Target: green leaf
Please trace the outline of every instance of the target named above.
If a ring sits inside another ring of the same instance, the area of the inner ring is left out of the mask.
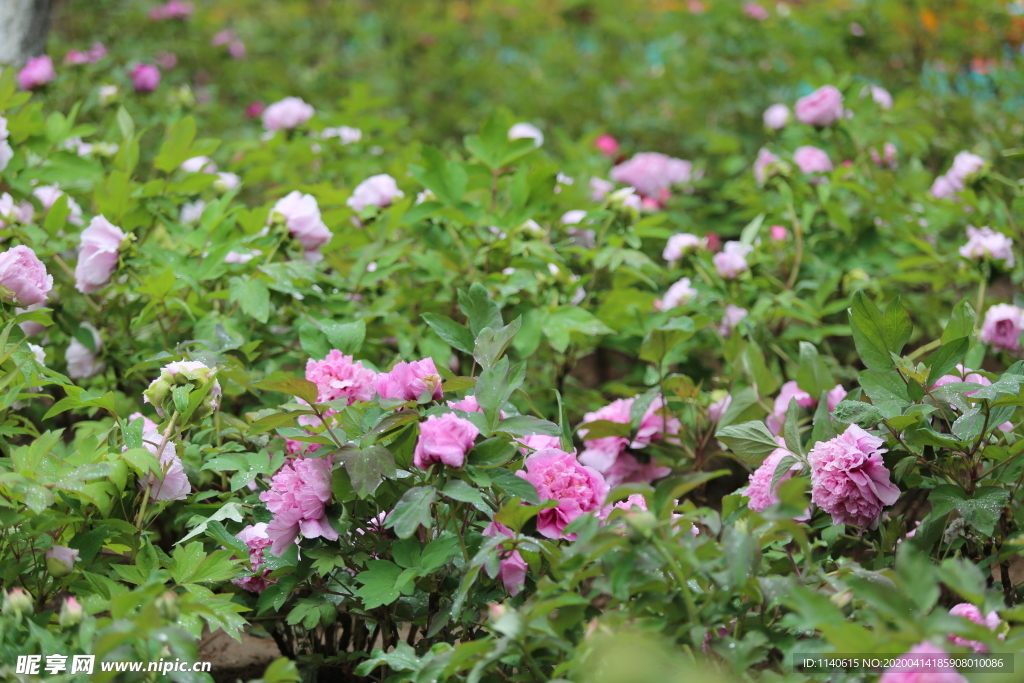
[[[945,345],[957,339],[965,337],[970,337],[973,333],[976,320],[976,313],[966,299],[964,299],[954,306],[950,319],[945,328],[942,334],[941,343]]]
[[[507,495],[521,499],[534,505],[540,504],[540,500],[536,489],[532,483],[503,468],[487,469],[487,475],[491,478],[493,485]]]
[[[779,388],[780,384],[776,374],[768,368],[762,351],[759,346],[751,341],[744,350],[740,357],[740,363],[745,373],[755,385],[759,396],[770,396]]]
[[[361,598],[366,609],[371,609],[390,604],[397,600],[401,593],[398,577],[403,573],[403,569],[397,565],[387,560],[371,560],[366,563],[367,570],[356,575],[355,580],[362,585],[354,593]]]
[[[424,170],[414,170],[413,175],[443,203],[456,208],[460,203],[468,182],[468,176],[464,168],[456,161],[447,161],[439,150],[432,146],[423,146],[421,150],[424,166]]]
[[[869,403],[858,401],[842,400],[835,408],[833,412],[834,417],[837,421],[849,424],[856,424],[866,430],[874,427],[883,420],[884,416],[881,410]]]
[[[1000,487],[979,487],[971,498],[959,486],[941,485],[932,490],[928,499],[932,506],[932,517],[940,517],[955,509],[963,518],[965,525],[979,535],[988,536],[992,534],[996,524],[1009,500],[1009,491]]]
[[[764,423],[759,421],[752,421],[741,424],[727,426],[719,429],[716,435],[741,461],[751,466],[758,466],[773,451],[779,448],[779,445]]]
[[[479,467],[497,467],[505,464],[518,454],[518,449],[516,445],[510,442],[508,438],[499,436],[487,439],[476,446],[467,453],[467,464]]]
[[[873,370],[862,371],[858,379],[865,394],[871,398],[873,404],[888,418],[901,415],[903,411],[911,402],[908,394],[906,385],[896,372],[885,372]]]
[[[937,351],[926,359],[925,363],[929,368],[928,376],[926,382],[926,387],[932,387],[939,378],[945,375],[959,364],[967,352],[970,344],[970,338],[965,336],[943,344]]]
[[[349,475],[353,489],[359,497],[364,499],[372,495],[384,478],[394,478],[397,472],[394,457],[388,449],[380,445],[373,445],[363,450],[347,451],[343,452],[344,466]]]
[[[577,332],[589,337],[615,333],[608,327],[593,315],[584,309],[574,306],[563,306],[550,313],[543,322],[542,329],[554,349],[561,353],[565,352],[570,342],[570,336],[571,332]]]
[[[335,349],[346,355],[352,355],[360,351],[365,340],[366,328],[365,322],[361,320],[345,323],[340,323],[330,320],[319,320],[319,324],[329,343]]]
[[[828,391],[834,388],[835,382],[825,362],[818,353],[817,349],[810,343],[801,340],[799,345],[800,351],[800,357],[797,378],[798,387],[812,396],[818,396],[824,391]]]
[[[883,371],[891,369],[894,365],[890,356],[886,338],[887,321],[879,309],[859,289],[853,296],[853,304],[849,311],[849,318],[856,348],[865,366],[872,370]],[[894,315],[893,326],[897,322]]]
[[[475,341],[473,352],[474,359],[484,368],[492,366],[505,351],[511,341],[518,332],[522,323],[521,315],[509,324],[496,331],[485,327]]]
[[[470,330],[474,339],[479,336],[483,328],[500,329],[503,325],[500,309],[496,303],[488,298],[487,291],[483,285],[477,282],[472,284],[468,291],[460,290],[458,294],[458,306],[470,323]],[[472,352],[472,345],[468,352]]]
[[[243,312],[262,323],[266,323],[269,317],[270,309],[269,289],[263,280],[256,278],[233,277],[229,282],[229,292],[231,301],[238,304]]]
[[[436,499],[437,489],[431,486],[415,487],[408,490],[395,506],[393,513],[389,516],[385,524],[386,528],[393,528],[398,537],[403,539],[411,537],[420,526],[429,528],[433,520],[431,507]]]
[[[482,512],[489,514],[493,511],[487,506],[478,490],[467,483],[459,479],[451,479],[444,487],[441,492],[442,495],[457,501],[469,503]]]
[[[517,415],[501,420],[496,426],[495,431],[507,433],[516,436],[540,435],[559,436],[560,432],[559,426],[547,420],[532,416],[524,415]]]
[[[291,377],[287,377],[283,379],[269,379],[254,383],[255,387],[263,390],[284,393],[301,399],[310,404],[317,403],[318,391],[316,384],[303,378]]]
[[[692,318],[683,316],[671,320],[664,326],[651,330],[646,336],[641,346],[640,359],[650,362],[659,362],[670,354],[677,346],[693,337],[696,333],[697,329],[703,325],[698,326]]]
[[[475,344],[472,333],[464,326],[447,317],[432,313],[424,313],[421,317],[438,335],[444,342],[456,349],[465,353],[473,353]]]
[[[884,327],[886,347],[892,354],[900,355],[903,348],[911,336],[913,328],[908,314],[903,305],[900,297],[896,296],[887,305],[884,315]]]
[[[827,392],[822,392],[813,418],[813,426],[810,439],[808,445],[808,449],[812,448],[817,442],[830,440],[838,435],[830,412],[828,408]]]
[[[792,398],[787,408],[786,417],[783,427],[783,434],[787,449],[791,452],[800,455],[804,455],[799,426],[799,413],[800,409],[795,398]]]
[[[449,533],[445,534],[427,544],[423,550],[419,563],[423,570],[432,572],[444,566],[461,552],[457,537]]]
[[[192,143],[195,137],[196,129],[195,121],[190,115],[173,123],[168,130],[167,135],[154,162],[155,169],[169,173],[178,168],[186,159],[190,158]]]
[[[237,502],[229,502],[225,504],[212,515],[204,520],[194,527],[190,533],[175,543],[175,545],[179,545],[192,538],[206,532],[208,525],[212,522],[222,522],[228,519],[241,523],[244,521],[241,504]]]

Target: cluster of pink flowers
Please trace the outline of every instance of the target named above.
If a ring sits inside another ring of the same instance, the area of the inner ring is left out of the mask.
[[[537,517],[537,530],[546,538],[574,540],[575,534],[567,534],[563,531],[569,523],[584,513],[599,511],[609,491],[609,484],[596,469],[581,464],[573,454],[556,449],[538,450],[525,459],[525,469],[515,473],[534,486],[541,501],[552,500],[557,501],[557,507],[542,509]]]
[[[874,164],[880,168],[885,167],[895,170],[898,166],[897,157],[897,147],[891,142],[886,142],[883,146],[883,151],[881,155],[873,146],[869,150],[869,154]]]
[[[253,576],[232,579],[234,583],[249,591],[260,594],[268,587],[276,583],[277,579],[267,578],[271,571],[270,569],[260,571],[263,564],[263,551],[273,543],[269,535],[267,523],[257,523],[246,527],[235,536],[249,548],[249,560]]]
[[[735,279],[749,268],[746,257],[754,248],[737,241],[730,241],[725,243],[723,250],[715,254],[712,259],[718,273],[725,279]]]
[[[293,129],[306,122],[313,117],[315,111],[313,107],[297,97],[289,97],[268,106],[262,110],[262,120],[264,128],[268,131]]]
[[[370,401],[374,395],[373,383],[377,373],[364,367],[360,361],[354,361],[353,357],[334,349],[330,351],[321,362],[310,359],[306,363],[305,378],[318,386],[318,403],[328,402],[345,397],[349,406],[358,401]]]
[[[307,261],[316,262],[323,258],[320,249],[332,239],[332,233],[322,220],[320,210],[315,197],[297,191],[293,191],[276,202],[270,213],[268,220],[272,222],[276,215],[280,215],[290,234],[301,243],[305,251],[304,256]]]
[[[0,295],[22,306],[36,305],[45,303],[53,286],[53,277],[47,273],[45,266],[29,246],[19,245],[0,253],[0,286],[9,292]]]
[[[1010,304],[998,304],[990,307],[986,312],[979,336],[980,340],[993,346],[1015,353],[1020,350],[1020,339],[1024,329],[1024,310]]]
[[[65,57],[64,64],[71,65],[92,64],[98,62],[107,56],[108,52],[107,48],[101,42],[96,42],[87,51],[71,50]]]
[[[996,232],[988,227],[977,228],[969,225],[966,229],[968,240],[959,250],[960,255],[965,258],[977,260],[988,258],[998,261],[1003,261],[1006,268],[1013,268],[1015,261],[1013,250],[1013,240],[1002,233]]]
[[[818,127],[825,127],[832,124],[844,116],[843,98],[842,93],[834,86],[826,85],[797,101],[795,107],[795,115],[800,122]]]
[[[436,462],[454,468],[460,468],[464,465],[466,455],[473,446],[474,441],[480,432],[473,423],[452,413],[428,416],[426,420],[420,423],[420,434],[414,450],[414,465],[425,470]]]
[[[149,499],[156,501],[184,500],[192,489],[184,470],[181,459],[177,456],[175,444],[161,433],[156,424],[139,413],[129,415],[129,424],[140,418],[143,422],[142,438],[144,447],[158,459],[162,469],[161,475],[150,474],[147,478],[139,478],[137,485],[140,490],[149,485]]]
[[[671,157],[660,153],[648,152],[635,154],[631,159],[616,166],[611,170],[610,177],[614,180],[634,188],[644,196],[659,199],[675,185],[689,183],[694,179],[692,162]]]
[[[149,14],[150,19],[156,21],[174,19],[186,19],[191,16],[194,10],[194,5],[190,2],[185,2],[181,0],[169,0],[167,3],[153,8]]]
[[[579,456],[580,462],[593,468],[604,476],[610,486],[616,486],[622,483],[642,482],[647,483],[667,475],[671,470],[666,467],[659,467],[652,461],[642,463],[626,449],[642,449],[657,440],[673,441],[681,428],[681,422],[664,407],[660,395],[651,404],[642,417],[636,436],[632,441],[626,437],[611,436],[592,439],[585,438],[589,430],[580,428],[579,433],[584,440],[585,449]],[[602,420],[630,425],[630,412],[635,398],[617,400],[597,411],[585,414],[581,425]]]
[[[161,78],[160,70],[155,66],[150,64],[140,63],[135,65],[130,74],[134,90],[138,93],[146,93],[153,92],[159,85]]]
[[[52,81],[56,78],[56,74],[52,60],[48,55],[42,55],[28,59],[25,65],[20,71],[18,75],[18,81],[21,88],[25,90],[33,90]]]
[[[876,528],[883,507],[892,505],[899,499],[900,489],[890,482],[890,474],[880,456],[887,451],[882,446],[883,440],[868,433],[857,425],[850,425],[844,433],[828,441],[816,443],[807,456],[811,468],[812,502],[831,515],[834,524],[848,524],[864,528]]]
[[[88,293],[96,292],[106,286],[117,267],[121,245],[128,235],[118,227],[109,222],[104,216],[98,215],[92,219],[89,225],[81,234],[81,244],[78,262],[75,270],[76,288],[79,292]]]
[[[370,206],[385,208],[393,203],[397,199],[404,197],[404,193],[398,188],[395,180],[392,176],[385,174],[379,174],[366,179],[355,188],[352,195],[345,203],[355,211],[360,212]]]
[[[962,151],[955,156],[950,169],[947,173],[936,178],[931,188],[931,193],[936,199],[948,198],[963,190],[968,183],[972,181],[977,174],[985,168],[986,162],[982,157],[966,151]]]
[[[323,458],[300,458],[288,461],[272,478],[270,490],[260,494],[260,498],[274,516],[265,530],[272,544],[271,551],[278,556],[282,555],[301,533],[304,538],[322,537],[328,540],[337,540],[338,534],[326,518],[325,506],[332,499],[330,461]]]
[[[390,400],[416,401],[427,392],[435,400],[440,400],[443,395],[440,376],[432,358],[426,358],[418,361],[397,363],[390,372],[378,374],[374,380],[374,387],[377,394],[383,399]]]

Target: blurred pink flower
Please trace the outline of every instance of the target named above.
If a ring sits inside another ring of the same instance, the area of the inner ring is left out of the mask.
[[[169,0],[166,4],[155,7],[150,11],[149,16],[152,20],[186,19],[194,12],[194,5],[190,2],[184,2],[181,0]]]
[[[139,93],[148,93],[154,91],[158,86],[161,79],[161,75],[159,69],[154,65],[140,63],[135,66],[130,75],[135,91]]]
[[[796,118],[801,122],[810,125],[821,127],[830,125],[842,117],[844,113],[843,104],[843,97],[840,91],[832,85],[826,85],[806,96],[801,98],[796,102],[795,109]]]
[[[784,440],[780,437],[775,437],[780,447],[773,451],[749,477],[749,483],[745,495],[749,500],[748,507],[758,513],[779,502],[777,491],[779,485],[793,476],[797,472],[803,469],[803,465],[796,461],[778,480],[773,488],[772,481],[778,466],[785,457],[793,455],[786,449]]]
[[[998,348],[1013,352],[1017,352],[1020,348],[1020,339],[1024,326],[1024,310],[1009,304],[998,304],[992,306],[987,310],[979,336],[980,340]]]
[[[886,670],[879,679],[877,683],[968,683],[967,679],[958,673],[956,669],[947,665],[948,656],[945,651],[929,642],[922,642],[896,660],[892,667]]]
[[[345,203],[355,211],[360,212],[369,206],[384,208],[390,205],[397,199],[404,197],[404,193],[398,188],[395,180],[392,176],[385,174],[379,174],[366,179],[355,188],[352,195]]]
[[[790,110],[785,104],[777,103],[768,107],[763,114],[763,122],[766,128],[778,130],[784,127],[788,122],[790,118]]]
[[[285,224],[291,235],[301,243],[307,254],[315,253],[319,256],[319,250],[332,239],[332,233],[322,220],[320,211],[315,196],[304,194],[296,190],[277,201],[272,209],[268,220],[273,221],[276,214],[282,216]]]
[[[263,564],[263,551],[272,545],[272,541],[267,531],[268,524],[260,522],[246,527],[235,536],[249,548],[249,561],[253,576],[249,576],[233,579],[232,582],[249,591],[260,594],[268,587],[276,583],[277,579],[268,577],[272,570],[268,569],[260,571]]]
[[[619,150],[619,144],[615,138],[608,134],[603,134],[594,140],[594,147],[601,152],[609,157],[613,157],[617,155]]]
[[[314,108],[298,97],[288,97],[265,108],[262,112],[262,120],[264,128],[269,131],[284,129],[292,129],[308,121],[315,113]]]
[[[525,584],[525,579],[528,565],[522,557],[518,550],[510,549],[500,549],[498,553],[499,559],[499,568],[497,574],[491,577],[501,580],[510,595],[515,596]],[[503,535],[513,539],[514,535],[511,530],[497,522],[493,521],[483,530],[483,535],[493,538]]]
[[[610,176],[613,180],[633,187],[644,196],[656,198],[664,191],[670,189],[673,185],[687,183],[693,180],[692,162],[670,157],[660,153],[647,152],[634,155],[631,159],[616,166],[611,171]]]
[[[949,612],[951,616],[957,616],[965,618],[976,624],[984,626],[994,632],[999,628],[1001,621],[997,612],[991,611],[985,616],[978,607],[969,603],[960,603],[951,608]],[[977,653],[984,653],[988,652],[987,646],[979,641],[973,641],[951,634],[947,638],[956,645],[970,647]]]
[[[826,173],[833,170],[833,165],[826,152],[818,148],[811,146],[801,146],[796,149],[794,153],[793,159],[802,173],[806,174],[817,173]]]
[[[75,272],[76,288],[79,292],[88,293],[96,292],[106,286],[117,267],[121,245],[128,235],[118,227],[109,222],[104,216],[98,215],[92,219],[89,225],[81,234],[81,246]]]
[[[719,274],[725,279],[735,279],[742,273],[748,270],[746,257],[753,248],[749,245],[745,245],[737,241],[729,241],[724,246],[723,250],[713,256],[712,260]]]
[[[968,240],[959,250],[960,255],[965,258],[979,260],[987,257],[996,260],[1003,260],[1006,268],[1012,268],[1015,263],[1013,248],[1013,240],[1002,233],[994,231],[988,227],[977,228],[969,225],[966,229]]]
[[[19,84],[23,90],[33,90],[55,79],[56,75],[52,60],[48,55],[42,55],[37,57],[29,58],[24,66],[20,71],[18,75]]]

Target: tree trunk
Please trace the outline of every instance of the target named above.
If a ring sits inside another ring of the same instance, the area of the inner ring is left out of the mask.
[[[45,50],[52,0],[0,0],[0,64],[22,65],[28,58],[42,54]]]

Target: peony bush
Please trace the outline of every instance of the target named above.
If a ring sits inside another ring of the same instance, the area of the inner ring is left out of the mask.
[[[1022,533],[1024,316],[1019,126],[1011,103],[1019,94],[1018,20],[1003,4],[977,0],[943,11],[747,3],[554,3],[549,6],[449,3],[323,8],[322,23],[344,27],[359,58],[328,54],[294,2],[260,8],[240,0],[204,5],[123,3],[125,35],[113,35],[92,8],[51,36],[48,52],[0,74],[0,672],[14,680],[36,680],[15,666],[20,655],[92,654],[101,662],[199,659],[211,633],[272,639],[281,654],[261,681],[737,681],[1008,681],[1016,674],[914,664],[924,656],[1011,655],[1024,648]],[[891,661],[867,671],[805,668],[801,658],[841,653]],[[211,680],[206,674],[53,673],[46,680]],[[486,71],[491,41],[466,38],[466,25],[507,41]],[[323,80],[332,64],[345,79],[330,91]],[[965,38],[963,12],[986,30]]]

